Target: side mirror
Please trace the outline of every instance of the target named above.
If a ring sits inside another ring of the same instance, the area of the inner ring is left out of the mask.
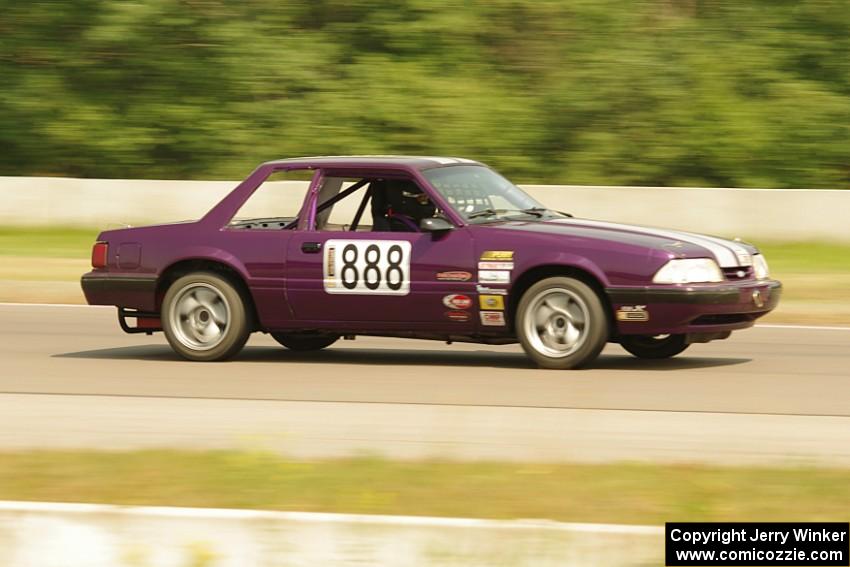
[[[436,233],[448,231],[454,229],[454,226],[446,219],[439,217],[429,217],[421,220],[420,225],[420,229],[424,232],[429,232]]]

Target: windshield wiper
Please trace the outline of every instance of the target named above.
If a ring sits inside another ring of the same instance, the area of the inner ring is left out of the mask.
[[[466,217],[470,220],[476,218],[488,216],[495,216],[499,214],[497,210],[490,208],[486,208],[488,209],[483,209],[475,212],[471,214]]]
[[[487,208],[475,212],[467,216],[467,220],[471,220],[477,218],[495,216],[506,213],[516,213],[529,214],[539,218],[543,216],[543,212],[539,209],[528,209],[524,210],[514,209],[497,209]]]
[[[524,209],[522,212],[533,214],[538,214],[539,217],[546,213],[553,213],[561,215],[572,218],[574,215],[567,213],[542,207],[533,207],[528,209]]]

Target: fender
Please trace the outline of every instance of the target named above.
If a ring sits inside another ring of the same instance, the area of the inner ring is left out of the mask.
[[[176,265],[184,262],[197,261],[210,261],[222,264],[232,269],[248,284],[250,283],[250,276],[243,262],[231,253],[217,248],[205,246],[193,246],[181,250],[181,254],[164,262],[165,268],[161,269],[157,274],[158,280]]]
[[[586,257],[582,255],[558,251],[556,252],[549,252],[533,257],[526,262],[522,262],[514,283],[518,282],[528,273],[537,269],[559,266],[581,270],[590,274],[606,289],[611,283],[602,269],[595,263]]]

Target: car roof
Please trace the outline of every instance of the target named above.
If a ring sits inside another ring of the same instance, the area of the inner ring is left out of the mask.
[[[349,156],[320,156],[291,158],[269,161],[264,164],[278,167],[292,165],[301,165],[307,167],[336,168],[342,168],[354,166],[379,167],[402,167],[422,170],[438,167],[453,165],[483,165],[476,161],[457,157],[418,156],[372,155],[353,155]]]

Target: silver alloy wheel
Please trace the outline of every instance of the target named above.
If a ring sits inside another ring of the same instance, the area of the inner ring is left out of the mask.
[[[206,283],[194,283],[182,289],[171,305],[169,316],[174,334],[178,341],[188,348],[198,351],[203,351],[211,349],[218,345],[225,337],[231,316],[230,306],[224,295],[215,287]]]
[[[551,288],[542,291],[530,301],[524,320],[525,333],[534,349],[548,357],[561,358],[571,355],[581,347],[587,338],[590,327],[589,310],[584,300],[571,290],[560,288]]]

